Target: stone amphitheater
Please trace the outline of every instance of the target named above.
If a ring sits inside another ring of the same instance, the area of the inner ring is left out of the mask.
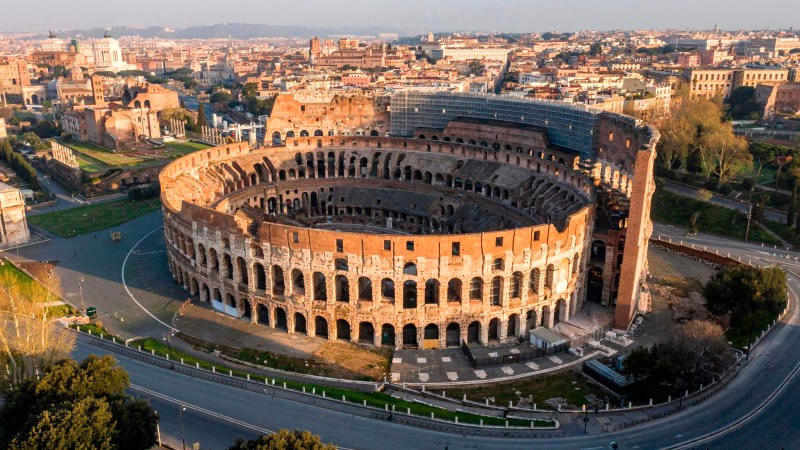
[[[450,117],[443,126],[404,128],[396,124],[393,111],[391,135],[344,135],[342,130],[311,130],[294,137],[282,130],[268,130],[277,145],[256,150],[243,142],[199,151],[175,160],[160,173],[169,266],[174,278],[201,301],[226,314],[285,331],[378,346],[440,348],[470,344],[488,345],[524,339],[531,329],[567,320],[591,300],[615,309],[615,325],[624,328],[631,322],[641,290],[641,276],[646,269],[646,244],[651,227],[648,219],[656,130],[619,115],[593,114],[592,153],[552,144],[559,132],[543,125],[475,117]]]

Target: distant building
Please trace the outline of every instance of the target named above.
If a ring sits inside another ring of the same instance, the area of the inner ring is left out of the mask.
[[[735,88],[742,86],[754,87],[759,84],[781,84],[786,82],[788,78],[788,69],[759,68],[755,69],[747,68],[745,69],[691,69],[684,72],[684,78],[690,82],[690,94],[692,98],[708,98],[718,95],[728,97]]]
[[[4,183],[0,183],[0,247],[5,247],[23,244],[30,240],[30,232],[27,223],[25,209],[25,202],[22,194],[20,190]]]

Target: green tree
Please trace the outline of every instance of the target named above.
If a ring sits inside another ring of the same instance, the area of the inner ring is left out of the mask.
[[[15,450],[25,450],[48,449],[60,450],[81,449],[112,449],[112,438],[115,424],[107,403],[101,399],[93,398],[84,398],[72,403],[68,403],[53,410],[45,410],[38,417],[34,418],[35,423],[27,434],[18,436],[12,440],[8,448]]]
[[[214,92],[210,95],[209,100],[211,103],[226,104],[230,102],[232,98],[231,93],[224,91],[220,90]]]
[[[198,110],[197,122],[196,124],[198,128],[201,127],[207,126],[207,120],[205,114],[205,108],[203,103],[199,101]]]
[[[326,444],[322,442],[320,437],[307,431],[282,429],[277,432],[269,435],[263,435],[254,440],[246,441],[239,438],[233,446],[229,447],[229,450],[335,450],[335,446],[331,444]]]
[[[142,450],[152,447],[156,441],[156,414],[146,402],[132,400],[124,394],[129,385],[128,375],[110,355],[100,357],[92,355],[79,364],[73,360],[65,360],[46,369],[39,380],[29,379],[7,392],[0,413],[0,423],[4,424],[0,441],[0,447],[6,448],[12,443],[19,443],[21,448],[95,448],[94,446],[77,445],[82,441],[69,430],[53,429],[62,427],[60,420],[72,421],[80,432],[82,425],[78,417],[72,417],[72,411],[98,417],[97,423],[89,422],[93,430],[85,439],[99,439],[109,437],[111,446],[96,448],[111,448],[131,450]],[[39,446],[29,447],[21,446],[25,442],[41,443],[48,442],[52,437],[69,438],[64,447]],[[110,416],[107,420],[103,420],[106,410]]]
[[[728,108],[730,115],[735,119],[746,119],[757,118],[761,115],[759,113],[760,107],[755,100],[755,88],[748,86],[740,86],[733,90],[727,100]]]
[[[741,326],[748,315],[755,313],[764,313],[775,316],[786,307],[786,274],[782,269],[775,267],[760,268],[737,264],[726,266],[712,277],[704,288],[704,295],[706,299],[706,305],[713,314],[720,315],[731,314],[731,326]]]

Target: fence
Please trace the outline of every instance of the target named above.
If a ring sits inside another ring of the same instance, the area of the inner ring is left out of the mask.
[[[384,420],[411,426],[447,433],[475,436],[529,438],[552,438],[564,436],[562,432],[558,431],[559,423],[555,420],[553,427],[534,427],[534,421],[530,420],[530,427],[520,427],[510,426],[507,419],[504,426],[484,425],[482,418],[479,424],[459,423],[457,416],[452,421],[442,418],[437,418],[433,412],[430,416],[414,415],[409,408],[406,412],[396,410],[387,403],[383,409],[368,405],[364,399],[361,403],[348,400],[345,394],[336,398],[327,397],[325,390],[321,389],[319,394],[314,390],[307,392],[306,388],[295,389],[286,383],[266,376],[263,383],[251,379],[250,374],[243,377],[237,376],[231,371],[227,374],[218,372],[213,368],[209,370],[166,358],[117,342],[115,338],[109,339],[75,330],[87,343],[125,357],[196,378],[226,385],[250,391],[268,394],[277,397],[373,419]]]

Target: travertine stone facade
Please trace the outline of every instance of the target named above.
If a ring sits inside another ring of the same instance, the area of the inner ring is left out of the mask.
[[[533,327],[565,320],[581,306],[593,212],[593,181],[567,163],[564,155],[553,151],[541,155],[483,148],[477,145],[394,138],[293,138],[282,148],[255,151],[241,143],[192,153],[167,166],[161,175],[170,266],[176,279],[204,301],[214,300],[218,309],[287,331],[382,345],[440,347],[518,339]],[[460,215],[471,208],[506,218],[517,228],[497,228],[498,222],[489,221],[487,230],[466,234],[456,233]],[[420,194],[420,205],[381,204],[375,196],[370,204],[348,204],[348,196],[365,189],[391,198],[393,190]],[[327,230],[325,226],[342,229],[355,226],[361,233]]]

